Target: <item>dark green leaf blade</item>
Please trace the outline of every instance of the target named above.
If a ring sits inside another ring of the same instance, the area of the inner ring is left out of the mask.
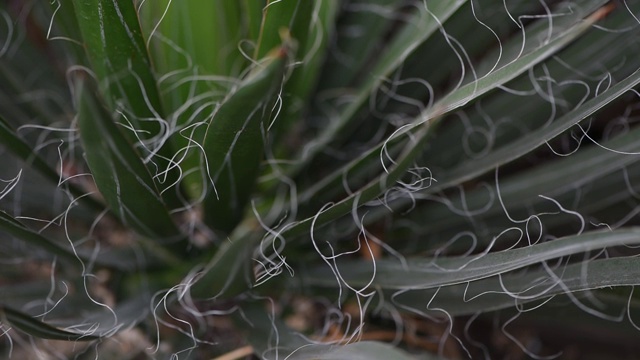
[[[132,111],[138,118],[131,120],[135,128],[149,130],[154,136],[159,130],[159,125],[152,122],[139,122],[140,117],[153,117],[155,112],[161,112],[160,100],[150,61],[141,32],[134,6],[132,1],[84,0],[73,0],[75,10],[87,53],[92,65],[92,69],[101,82],[102,89],[108,97],[108,101],[112,104],[122,101],[126,102]]]
[[[3,314],[12,325],[26,333],[39,338],[56,340],[75,341],[91,341],[99,339],[99,337],[91,334],[77,333],[59,329],[36,319],[29,315],[5,306],[0,306],[0,314]]]
[[[178,164],[181,171],[179,180],[182,188],[190,199],[200,199],[203,179],[197,170],[201,167],[199,147],[195,143],[201,145],[205,127],[198,124],[204,122],[209,116],[215,102],[223,98],[227,91],[226,82],[204,80],[211,77],[235,79],[245,66],[246,59],[242,58],[239,50],[236,45],[243,35],[237,24],[241,24],[239,6],[237,2],[226,2],[218,4],[205,0],[197,0],[182,2],[167,0],[141,3],[139,8],[140,24],[146,40],[152,62],[158,75],[161,100],[167,115],[167,121],[172,124],[174,133],[169,139],[174,159],[180,159]]]
[[[292,38],[296,39],[298,47],[303,48],[305,47],[309,31],[309,25],[314,7],[314,2],[302,0],[285,0],[277,1],[269,0],[267,5],[263,10],[263,17],[259,39],[253,59],[260,59],[266,56],[271,50],[279,45],[281,41],[280,32],[283,28],[288,30]]]
[[[100,102],[91,84],[81,79],[76,87],[78,114],[78,123],[80,131],[80,137],[86,153],[86,159],[97,186],[111,210],[126,224],[142,235],[160,242],[170,242],[178,249],[184,250],[181,233],[172,220],[143,161],[115,124],[111,116]]]
[[[586,102],[563,116],[547,127],[533,131],[514,142],[496,150],[482,158],[462,163],[449,171],[444,177],[440,178],[439,182],[425,192],[435,192],[464,182],[521,157],[544,144],[598,111],[640,83],[640,69],[605,91],[596,97]]]
[[[295,176],[306,166],[335,138],[346,129],[357,113],[376,88],[380,86],[384,78],[400,66],[403,62],[421,43],[425,41],[439,29],[440,23],[448,20],[467,0],[457,0],[445,2],[435,2],[429,5],[428,10],[422,6],[418,7],[412,17],[391,41],[387,49],[372,68],[364,83],[360,85],[352,100],[340,111],[340,115],[335,119],[311,142],[302,153],[304,157],[298,157],[299,162],[290,169],[290,176]]]
[[[249,290],[253,285],[253,279],[251,258],[253,254],[253,250],[258,243],[262,235],[253,219],[249,219],[236,227],[229,237],[230,241],[223,243],[202,271],[200,276],[190,289],[191,295],[196,298],[212,298],[233,297]]]
[[[606,288],[640,285],[640,270],[638,266],[638,259],[630,258],[613,258],[596,260],[587,264],[579,263],[553,268],[548,265],[545,269],[522,273],[510,273],[468,283],[423,290],[400,291],[389,294],[394,304],[399,305],[406,309],[417,308],[425,308],[425,304],[429,303],[428,309],[443,309],[453,316],[466,315],[512,307],[570,292],[579,296],[578,292]]]
[[[161,259],[155,258],[152,253],[141,263],[134,250],[127,248],[107,248],[100,251],[99,256],[92,252],[85,249],[73,249],[43,235],[29,228],[16,219],[4,212],[0,210],[0,232],[4,232],[30,245],[43,250],[62,259],[71,265],[75,265],[78,270],[82,269],[81,263],[87,264],[91,263],[99,267],[108,267],[126,271],[130,271],[139,268],[157,266]]]
[[[40,309],[42,315],[34,315],[34,307],[30,306],[30,311],[22,310],[22,306],[32,301],[36,295],[44,298],[51,295],[51,285],[46,282],[33,283],[29,282],[20,286],[2,287],[0,294],[0,316],[4,315],[7,320],[15,327],[36,338],[70,341],[90,341],[113,336],[116,332],[131,328],[143,321],[150,311],[151,295],[138,289],[135,297],[123,300],[113,307],[109,307],[95,302],[95,300],[83,294],[73,294],[66,296],[55,308]],[[27,291],[22,290],[23,285],[28,287]]]
[[[640,243],[640,227],[632,227],[609,231],[591,231],[517,249],[487,253],[491,248],[480,254],[455,257],[439,257],[408,260],[404,263],[389,259],[376,261],[375,272],[375,280],[371,281],[375,271],[370,263],[353,261],[339,266],[339,270],[349,284],[366,285],[370,283],[381,288],[402,290],[435,288],[441,286],[454,285],[486,278],[561,257],[622,245],[635,245]],[[329,270],[322,269],[309,278],[309,283],[328,284],[335,281]]]
[[[264,150],[264,139],[267,129],[265,122],[269,117],[275,98],[275,93],[281,84],[287,57],[289,56],[289,46],[284,46],[273,51],[239,86],[218,108],[208,126],[203,145],[208,171],[207,175],[213,186],[204,201],[206,221],[212,228],[226,232],[231,231],[239,222],[257,178]]]
[[[312,43],[320,36],[326,38],[328,33],[318,34],[317,31],[325,31],[320,19],[314,19],[313,12],[324,13],[330,11],[335,1],[331,0],[322,3],[302,0],[288,0],[284,1],[269,1],[263,12],[263,17],[259,39],[254,56],[257,59],[263,58],[267,52],[280,44],[283,30],[292,40],[296,49],[294,64],[291,69],[287,80],[282,89],[281,111],[279,111],[277,119],[273,119],[273,131],[276,144],[299,117],[306,99],[315,81],[319,67],[316,58],[322,56],[324,52],[312,49],[317,45]]]
[[[260,30],[262,17],[262,13],[263,9],[266,5],[266,0],[242,0],[241,3],[243,16],[247,31],[248,39],[252,41],[257,42],[260,35]]]
[[[136,10],[132,1],[86,0],[74,0],[73,3],[87,54],[94,72],[100,83],[101,90],[111,110],[122,110],[126,121],[130,122],[134,130],[124,134],[132,144],[140,139],[147,141],[145,157],[152,156],[155,167],[148,167],[159,184],[172,184],[178,180],[179,169],[169,159],[173,158],[173,152],[166,141],[167,133],[172,130],[166,120],[153,69],[144,41]],[[170,207],[175,208],[181,206],[174,188],[161,193]]]
[[[47,179],[54,184],[58,185],[60,181],[60,175],[47,164],[27,143],[17,136],[15,132],[5,120],[0,115],[0,143],[15,155],[35,169]],[[68,183],[68,188],[71,194],[78,198],[78,201],[93,210],[99,212],[104,210],[104,206],[91,197],[87,196],[84,192],[72,183]]]
[[[488,92],[493,90],[511,80],[533,66],[545,60],[552,54],[558,51],[587,30],[600,18],[600,14],[596,13],[589,16],[583,21],[577,21],[555,39],[538,47],[514,61],[486,76],[453,91],[440,100],[431,108],[426,109],[422,114],[415,119],[415,124],[418,125],[423,122],[429,122],[431,126],[435,126],[443,119],[442,115],[462,106],[466,103],[475,99]],[[330,192],[335,191],[336,187],[332,189],[326,189],[342,180],[353,168],[364,166],[360,162],[378,161],[371,154],[381,153],[385,146],[393,145],[394,141],[405,139],[400,136],[396,136],[373,147],[360,157],[349,163],[328,176],[302,195],[301,199],[310,200],[317,196],[321,198],[325,191]],[[309,230],[310,219],[306,219],[301,222],[290,227],[286,231],[296,233],[299,226],[304,226],[304,231]],[[398,135],[411,132],[420,126],[408,126],[395,133]],[[318,217],[318,224],[321,225],[324,213]],[[594,111],[604,105],[596,102]],[[424,141],[420,136],[416,136],[420,141]],[[620,92],[620,86],[615,89]],[[630,79],[625,85],[629,86]],[[540,141],[537,137],[534,141]],[[579,14],[575,16],[580,19]]]
[[[72,263],[79,264],[78,259],[72,250],[62,246],[58,243],[47,238],[27,228],[21,223],[4,212],[0,210],[0,230],[18,238],[34,246],[42,249],[52,254],[60,257]]]

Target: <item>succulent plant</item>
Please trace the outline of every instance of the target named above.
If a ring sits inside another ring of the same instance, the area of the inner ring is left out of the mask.
[[[565,348],[549,345],[538,335],[521,335],[516,324],[547,320],[561,339],[581,328],[637,336],[640,299],[632,290],[640,281],[638,210],[640,186],[639,70],[640,8],[636,2],[593,0],[572,1],[290,0],[203,1],[55,0],[48,2],[9,0],[0,2],[0,238],[3,242],[0,293],[1,356],[20,358],[202,358],[334,359],[489,358],[506,354],[490,337],[498,336],[519,353],[535,357],[552,357]]]

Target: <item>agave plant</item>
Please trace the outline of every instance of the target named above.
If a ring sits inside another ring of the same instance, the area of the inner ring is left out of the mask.
[[[637,336],[640,299],[632,290],[640,281],[638,210],[640,186],[639,70],[640,8],[636,2],[595,0],[565,1],[298,0],[186,1],[56,0],[49,2],[9,0],[0,3],[0,151],[0,232],[3,244],[0,295],[2,356],[21,358],[197,358],[336,359],[487,358],[515,353],[497,345],[496,335],[519,353],[535,357],[558,357],[577,329],[599,329],[620,337]],[[545,339],[540,318],[552,325]]]

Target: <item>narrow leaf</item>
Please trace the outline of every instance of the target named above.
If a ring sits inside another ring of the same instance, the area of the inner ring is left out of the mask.
[[[90,333],[77,333],[59,329],[36,319],[29,315],[5,306],[0,305],[0,313],[14,326],[24,332],[35,337],[46,339],[72,341],[91,341],[99,339],[99,336],[96,336]]]
[[[250,289],[254,283],[251,258],[254,250],[262,236],[254,221],[239,224],[230,235],[229,241],[223,243],[205,267],[197,281],[190,289],[192,296],[199,298],[229,298],[240,294]]]
[[[140,22],[150,48],[150,55],[159,74],[171,74],[180,77],[194,75],[191,70],[201,75],[238,76],[246,60],[242,59],[238,44],[245,36],[243,17],[244,6],[238,1],[217,3],[205,0],[175,1],[168,0],[157,0],[159,1],[140,3]],[[263,0],[255,0],[251,6],[259,6]]]
[[[479,79],[461,87],[456,90],[451,92],[435,104],[433,108],[438,112],[447,112],[460,107],[477,98],[491,90],[496,88],[498,84],[502,84],[516,77],[556,52],[577,38],[610,11],[610,7],[605,7],[592,14],[583,20],[576,23],[547,43],[525,54],[494,71]]]
[[[57,306],[47,310],[44,316],[36,316],[5,304],[5,299],[0,298],[0,314],[4,314],[9,322],[15,327],[36,338],[50,339],[70,341],[90,341],[112,336],[118,331],[128,329],[138,324],[146,318],[149,312],[152,295],[138,290],[136,297],[122,301],[113,308],[96,304],[95,300],[83,295],[73,295],[65,296]],[[51,295],[50,284],[45,291],[45,294]]]
[[[610,88],[601,94],[578,107],[546,127],[532,131],[510,144],[496,150],[481,158],[466,162],[438,177],[438,183],[426,191],[431,193],[450,187],[476,177],[523,156],[549,141],[593,114],[640,83],[640,69],[624,80]]]
[[[343,12],[336,18],[335,32],[340,35],[335,38],[335,43],[331,45],[323,71],[324,75],[319,81],[319,93],[352,86],[357,87],[352,81],[369,66],[374,49],[387,41],[384,37],[385,33],[394,23],[393,14],[400,11],[397,7],[404,5],[394,0],[360,0],[352,1],[342,8]],[[366,29],[366,31],[353,31],[353,29]],[[423,34],[414,34],[419,37]]]
[[[455,90],[440,100],[432,108],[425,110],[413,123],[418,124],[425,122],[436,124],[441,115],[461,106],[485,93],[498,87],[513,79],[535,65],[539,63],[574,39],[589,28],[602,15],[594,14],[586,20],[576,24],[557,38],[510,63],[484,77]],[[379,161],[371,155],[382,152],[385,146],[392,146],[398,141],[404,140],[403,136],[396,136],[395,138],[382,142],[362,156],[332,173],[318,186],[313,187],[310,192],[304,193],[304,199],[312,199],[340,180],[347,177],[354,168],[367,166],[359,163],[364,162]],[[582,108],[582,114],[579,108],[573,116],[583,115],[587,116],[618,96],[622,92],[626,91],[638,80],[634,77],[610,92],[608,97],[603,98],[602,102],[595,101],[590,103],[591,107]],[[407,126],[396,133],[396,135],[415,131],[415,127]],[[540,142],[540,137],[532,138],[531,141]],[[569,120],[574,120],[574,118],[565,118]]]
[[[405,309],[443,309],[452,316],[468,315],[480,312],[494,311],[505,308],[509,308],[571,292],[579,296],[579,292],[583,291],[614,287],[640,285],[640,269],[637,258],[613,258],[597,260],[586,263],[579,263],[553,268],[549,266],[545,269],[521,273],[511,273],[463,284],[439,287],[425,290],[415,290],[391,292],[387,294],[393,303]]]
[[[207,175],[213,187],[208,193],[204,201],[206,221],[212,228],[227,232],[231,231],[241,219],[257,177],[264,150],[264,142],[268,125],[265,120],[269,119],[275,98],[275,92],[281,84],[285,65],[289,50],[284,46],[272,53],[261,63],[217,109],[207,128],[203,145],[207,169]]]
[[[253,58],[259,59],[265,56],[267,52],[277,46],[281,41],[283,30],[290,37],[296,50],[292,68],[288,73],[288,78],[283,87],[280,103],[282,108],[277,114],[271,131],[274,135],[274,143],[278,144],[287,131],[298,118],[306,99],[316,78],[304,78],[304,74],[315,70],[311,67],[318,65],[314,60],[315,56],[323,54],[319,52],[309,54],[316,38],[311,38],[311,35],[324,36],[328,34],[314,34],[320,20],[312,17],[316,8],[321,7],[323,11],[335,1],[331,0],[324,3],[302,0],[286,0],[284,1],[269,1],[263,12],[263,18],[259,41]]]
[[[541,209],[537,206],[542,202],[551,203],[539,195],[551,196],[561,203],[570,203],[575,202],[573,192],[580,187],[582,194],[576,210],[583,214],[592,214],[596,211],[629,196],[628,190],[624,177],[618,172],[623,169],[634,178],[639,170],[638,157],[633,155],[624,155],[595,146],[587,147],[568,157],[564,157],[509,178],[500,181],[500,194],[502,202],[507,209],[526,207]],[[468,218],[453,215],[447,206],[433,205],[416,210],[409,215],[409,219],[418,219],[428,225],[429,232],[444,234],[449,231],[457,232],[466,227],[469,222]],[[640,145],[637,140],[640,135],[640,129],[636,128],[601,144],[608,149],[630,153],[637,153],[640,149]],[[497,225],[494,219],[501,221],[497,227],[507,227],[512,225],[504,216],[504,210],[501,204],[496,203],[481,214],[475,219]],[[471,209],[481,208],[486,202],[486,189],[480,188],[465,195],[465,206]],[[409,206],[411,202],[401,200],[390,203],[390,207],[396,209]],[[460,199],[453,199],[450,206],[457,208],[463,206]],[[374,210],[371,214],[373,219],[379,216]],[[428,196],[430,189],[426,189],[421,193]],[[478,164],[483,164],[483,160],[478,160]],[[433,187],[438,188],[439,183]],[[546,223],[546,227],[552,224]]]
[[[125,135],[131,143],[142,140],[153,140],[146,143],[144,157],[152,157],[154,164],[149,169],[159,184],[172,184],[178,180],[178,169],[170,160],[174,155],[166,140],[170,128],[166,120],[151,62],[148,55],[133,1],[97,0],[73,0],[73,4],[87,54],[92,66],[92,70],[100,81],[101,89],[111,110],[122,110],[126,119],[135,130],[126,132]],[[163,196],[172,208],[180,206],[176,191],[163,191]]]
[[[139,11],[141,26],[146,37],[152,62],[159,76],[161,95],[168,117],[168,123],[175,124],[174,133],[170,138],[171,146],[175,151],[171,154],[179,163],[181,172],[179,180],[189,198],[201,200],[203,180],[199,170],[202,165],[200,147],[206,129],[203,125],[210,117],[216,103],[222,100],[245,67],[246,60],[239,49],[239,44],[244,34],[240,1],[230,1],[217,3],[206,0],[175,1],[169,0],[159,0],[141,3]],[[254,6],[260,4],[260,0],[252,1]]]
[[[491,247],[481,254],[462,257],[448,257],[417,259],[411,259],[404,263],[388,259],[376,261],[375,274],[372,285],[385,289],[420,289],[459,284],[464,282],[478,280],[560,257],[621,245],[632,245],[640,243],[640,228],[630,228],[614,231],[592,231],[531,246],[492,253],[487,253]],[[348,283],[354,286],[365,286],[372,280],[373,270],[371,263],[352,261],[346,264],[340,264],[337,268]],[[335,283],[335,278],[330,277],[331,272],[323,269],[309,278],[309,283],[322,284]]]
[[[135,116],[131,121],[136,129],[143,129],[150,132],[141,136],[149,138],[158,134],[160,127],[157,123],[148,121],[139,121],[143,118],[152,118],[162,113],[157,87],[138,21],[137,14],[132,1],[97,0],[73,0],[76,14],[86,50],[94,71],[100,80],[105,94],[112,105],[121,102],[126,103]]]
[[[85,81],[79,81],[75,90],[78,95],[77,102],[78,112],[77,116],[81,140],[86,153],[86,159],[97,186],[111,210],[126,224],[142,235],[162,243],[171,242],[174,249],[184,250],[184,242],[178,242],[183,237],[173,222],[144,163],[135,150],[120,131],[108,112],[99,101],[92,87]]]
[[[260,30],[262,22],[262,18],[263,10],[266,5],[266,0],[242,0],[241,3],[242,7],[242,11],[244,15],[244,20],[246,24],[248,31],[248,38],[257,43],[258,39],[260,35]]]
[[[291,37],[297,41],[296,47],[305,48],[308,36],[311,17],[315,2],[302,0],[269,0],[263,11],[263,18],[261,26],[260,35],[254,55],[254,59],[260,59],[266,56],[270,51],[281,43],[281,37],[280,33],[282,29],[287,29]]]
[[[319,211],[313,216],[291,224],[283,228],[277,236],[294,237],[312,231],[316,228],[332,222],[353,210],[354,207],[358,207],[378,197],[391,187],[398,185],[397,183],[411,165],[420,152],[427,138],[429,131],[429,123],[417,127],[418,131],[415,135],[415,139],[404,146],[400,155],[393,161],[393,165],[384,173],[369,182],[364,186],[336,203],[328,203]],[[271,246],[271,242],[265,241],[262,246]],[[269,240],[273,241],[276,236],[272,236]]]
[[[37,248],[41,249],[64,260],[71,265],[75,265],[77,269],[81,269],[81,262],[87,264],[91,263],[99,267],[107,267],[127,271],[131,271],[137,269],[158,266],[163,263],[163,258],[159,258],[150,250],[142,263],[138,251],[128,248],[106,248],[101,250],[97,257],[93,250],[83,249],[74,249],[64,245],[60,242],[46,237],[35,231],[29,228],[3,211],[0,211],[0,231],[9,234],[17,239]]]
[[[46,163],[28,144],[21,139],[4,119],[0,115],[0,143],[15,155],[36,170],[52,183],[58,185],[62,177]],[[67,186],[72,195],[79,199],[78,201],[89,208],[95,211],[100,212],[104,210],[104,206],[98,202],[93,198],[89,196],[84,196],[85,192],[73,184],[68,182]]]
[[[363,106],[370,95],[381,83],[385,78],[401,65],[408,56],[423,42],[437,31],[441,23],[445,21],[464,4],[467,0],[455,0],[457,1],[437,2],[429,4],[428,10],[422,7],[418,8],[412,18],[408,20],[401,32],[392,40],[367,77],[368,80],[359,86],[357,94],[340,113],[339,117],[331,122],[318,136],[313,142],[309,143],[303,152],[304,158],[299,158],[300,162],[290,169],[290,174],[297,174],[305,166],[345,129],[359,109]]]
[[[59,243],[51,240],[29,229],[21,223],[4,212],[0,210],[0,230],[9,234],[31,245],[44,250],[53,255],[56,255],[72,264],[79,265],[78,259],[72,249],[63,246]]]

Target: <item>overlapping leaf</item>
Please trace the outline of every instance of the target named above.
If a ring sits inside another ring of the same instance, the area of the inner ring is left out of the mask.
[[[353,168],[357,166],[360,161],[372,161],[371,154],[381,153],[387,146],[391,146],[397,141],[404,140],[402,135],[407,133],[416,132],[413,136],[415,143],[405,145],[405,153],[395,160],[394,170],[397,176],[402,175],[397,173],[400,169],[404,172],[419,153],[416,149],[425,141],[428,133],[425,129],[437,121],[439,116],[460,106],[504,84],[544,60],[583,33],[595,22],[600,19],[601,14],[594,14],[584,21],[577,21],[553,40],[541,45],[525,55],[484,77],[451,92],[432,107],[424,111],[415,121],[415,125],[405,127],[396,132],[393,137],[370,149],[367,153],[330,175],[322,182],[322,186],[313,188],[313,194],[303,194],[304,199],[313,199],[315,193],[322,197],[324,186],[335,186]],[[312,218],[308,218],[289,227],[282,232],[282,236],[289,234],[294,236],[310,230],[312,224],[320,226],[337,217],[349,213],[355,200],[362,203],[372,200],[394,185],[394,181],[386,181],[389,175],[384,176],[366,185],[360,190],[352,193],[346,198],[322,211]],[[403,163],[404,169],[398,166]]]
[[[153,164],[148,162],[149,169],[157,183],[172,187],[161,193],[172,209],[181,205],[178,199],[180,187],[176,185],[179,172],[177,166],[171,162],[173,153],[167,140],[171,130],[166,120],[151,62],[148,55],[133,1],[89,0],[74,0],[73,4],[86,51],[94,72],[100,82],[101,89],[111,110],[121,112],[123,117],[133,128],[124,134],[132,144],[140,140],[153,140],[145,142],[145,147],[139,149],[145,158],[149,157],[153,159]]]
[[[122,221],[140,234],[182,252],[186,251],[183,236],[172,220],[150,174],[138,153],[127,140],[103,105],[98,99],[94,89],[86,80],[80,80],[76,86],[78,112],[77,116],[81,140],[84,146],[87,161],[95,182],[109,207]]]
[[[260,163],[263,157],[267,127],[266,121],[270,118],[276,94],[281,84],[290,49],[285,45],[271,52],[238,87],[219,105],[207,127],[203,145],[207,180],[211,187],[204,202],[206,221],[212,228],[230,232],[240,221],[258,175]]]
[[[388,289],[416,289],[452,285],[478,280],[549,260],[580,253],[616,246],[638,244],[640,240],[640,228],[633,227],[612,231],[593,231],[525,247],[503,251],[477,254],[463,257],[451,257],[416,259],[411,259],[404,263],[397,260],[383,260],[377,261],[374,268],[372,264],[351,262],[337,267],[345,281],[354,286],[364,286],[370,283]],[[327,269],[311,276],[309,282],[319,284],[327,284],[334,280]]]
[[[27,143],[20,139],[6,121],[0,116],[0,143],[23,161],[30,164],[35,169],[39,172],[53,184],[57,185],[61,179],[60,175],[47,164]],[[84,192],[73,184],[68,184],[69,192],[80,200],[79,201],[95,211],[102,211],[104,207],[93,198],[85,196]]]
[[[33,336],[46,339],[72,341],[92,341],[100,338],[96,336],[90,333],[77,333],[64,330],[54,327],[38,320],[26,314],[4,306],[0,306],[0,313],[13,325],[24,332]]]
[[[582,291],[624,286],[635,286],[640,284],[638,270],[638,259],[630,258],[614,258],[597,260],[587,263],[580,263],[554,268],[548,266],[544,269],[521,273],[511,273],[463,284],[433,288],[426,290],[402,290],[395,292],[386,292],[390,300],[396,305],[405,309],[424,309],[427,303],[429,309],[433,309],[434,313],[443,310],[453,316],[465,315],[502,309],[550,298],[557,295],[573,293],[578,297]]]

